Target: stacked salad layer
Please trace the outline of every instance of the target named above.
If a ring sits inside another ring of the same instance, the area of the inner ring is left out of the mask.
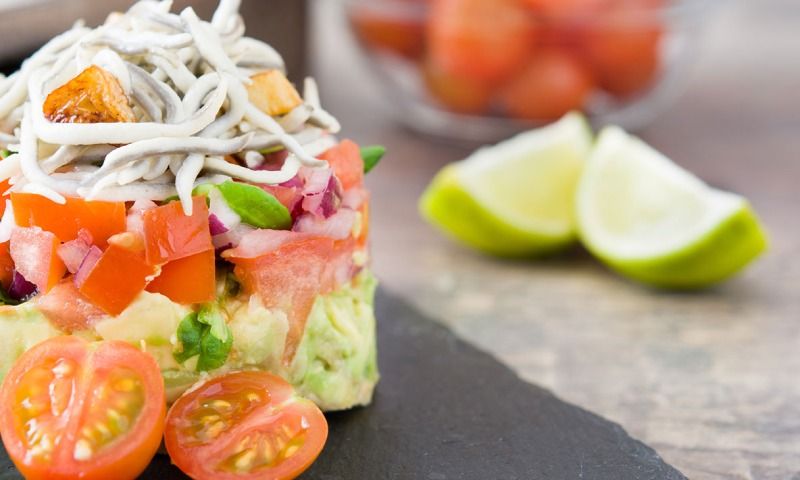
[[[68,334],[92,340],[123,340],[156,357],[171,401],[201,378],[241,369],[263,369],[282,376],[323,409],[341,409],[369,402],[377,378],[372,300],[375,283],[367,267],[368,196],[362,177],[382,156],[382,148],[361,148],[350,140],[338,140],[339,122],[321,107],[316,84],[307,78],[300,94],[285,76],[283,60],[268,44],[246,36],[236,1],[223,1],[210,22],[201,21],[190,7],[179,14],[170,13],[170,2],[142,1],[93,30],[80,24],[47,43],[14,74],[0,80],[0,186],[0,280],[4,305],[0,313],[0,380],[19,356],[43,339]]]

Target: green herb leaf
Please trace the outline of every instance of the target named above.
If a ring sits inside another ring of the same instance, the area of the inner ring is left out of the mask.
[[[179,363],[183,363],[190,358],[200,354],[200,344],[204,331],[208,327],[198,322],[196,313],[191,313],[184,318],[179,325],[177,332],[178,339],[182,346],[182,350],[174,352],[173,356]]]
[[[232,333],[216,305],[209,304],[202,307],[199,312],[187,315],[180,323],[177,334],[182,350],[174,352],[174,357],[180,364],[193,357],[198,356],[196,371],[207,371],[219,368],[225,364],[231,349],[233,341]]]
[[[360,151],[364,165],[364,174],[369,173],[380,161],[386,152],[386,148],[379,145],[375,145],[373,146],[366,146],[361,148]]]
[[[209,371],[223,366],[230,352],[233,341],[232,333],[216,305],[209,304],[202,307],[198,315],[198,321],[208,327],[200,342],[200,356],[198,360],[197,367],[197,371]]]
[[[288,209],[283,205],[272,195],[260,188],[252,185],[230,181],[218,185],[218,188],[230,208],[241,217],[243,222],[257,228],[274,229],[291,229],[292,220]]]
[[[0,159],[4,159],[11,155],[13,153],[9,150],[7,149],[4,149],[0,150]]]
[[[208,196],[209,192],[215,188],[215,185],[209,183],[205,183],[196,186],[192,191],[192,196]]]

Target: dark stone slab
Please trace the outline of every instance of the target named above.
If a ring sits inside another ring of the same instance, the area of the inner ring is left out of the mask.
[[[427,480],[472,479],[479,480],[498,479],[677,480],[686,478],[662,460],[654,450],[629,436],[620,426],[560,400],[547,391],[522,381],[513,372],[490,356],[461,341],[446,329],[421,315],[402,301],[380,292],[378,296],[379,340],[380,365],[383,377],[371,407],[329,415],[330,437],[325,450],[304,479],[335,480],[370,479],[416,479]],[[183,477],[164,456],[159,456],[142,478],[163,480]],[[0,459],[0,480],[18,479],[4,455]]]

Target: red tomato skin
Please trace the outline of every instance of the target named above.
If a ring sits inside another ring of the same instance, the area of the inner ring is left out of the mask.
[[[319,158],[328,162],[333,169],[334,173],[341,183],[344,190],[346,190],[363,185],[364,172],[363,174],[364,166],[363,161],[358,144],[349,139],[345,139],[335,146],[321,154]]]
[[[215,253],[212,249],[173,261],[162,266],[160,274],[147,285],[146,291],[163,294],[175,302],[185,304],[192,304],[209,302],[214,300],[216,283],[215,270]]]
[[[104,247],[109,236],[126,231],[126,210],[124,202],[85,201],[79,198],[66,198],[66,204],[58,204],[40,195],[14,192],[10,196],[17,224],[24,227],[36,226],[53,233],[63,242],[76,239],[81,229],[85,229],[90,232],[93,239],[99,246]]]
[[[173,462],[185,473],[196,480],[289,480],[297,477],[311,465],[323,448],[328,436],[328,425],[322,412],[310,401],[295,396],[292,387],[283,379],[267,372],[259,371],[242,371],[215,377],[189,391],[176,401],[168,412],[165,433],[165,445]],[[285,420],[293,416],[304,418],[303,423],[308,425],[304,444],[300,447],[300,451],[282,462],[279,466],[251,473],[230,473],[216,469],[221,457],[227,453],[219,444],[237,444],[236,440],[251,433],[256,434],[267,429],[285,425]],[[186,437],[185,432],[193,426],[191,418],[202,405],[224,395],[234,406],[230,409],[239,412],[238,419],[228,422],[231,426],[210,442]],[[262,397],[258,400],[244,400],[240,398],[252,392]]]
[[[53,233],[45,231],[38,227],[15,227],[12,232],[10,243],[10,253],[17,271],[28,281],[36,285],[40,293],[45,293],[57,283],[59,282],[66,272],[66,268],[63,262],[57,254],[57,249],[60,244],[59,240]]]
[[[423,75],[427,89],[435,98],[441,104],[448,109],[457,113],[472,114],[478,114],[485,113],[489,108],[494,90],[491,85],[483,81],[463,76],[457,76],[449,74],[432,62],[428,61],[423,68]]]
[[[0,283],[3,289],[7,290],[12,280],[13,276],[14,264],[10,254],[9,245],[10,242],[0,243]]]
[[[23,354],[8,372],[0,389],[0,430],[5,448],[17,468],[27,480],[134,480],[149,464],[159,447],[166,414],[166,400],[163,382],[158,365],[153,357],[122,341],[108,341],[93,345],[76,336],[60,336],[44,341]],[[24,442],[19,433],[21,427],[14,413],[22,408],[16,397],[16,389],[24,374],[47,360],[61,358],[73,360],[82,374],[76,374],[72,387],[72,398],[66,401],[66,410],[58,416],[59,433],[57,442],[64,446],[55,450],[52,465],[43,465],[28,457]],[[89,413],[87,398],[89,391],[113,365],[137,372],[145,390],[145,403],[126,439],[96,454],[89,465],[73,458],[74,446],[83,417]],[[77,408],[79,415],[74,415]]]
[[[63,332],[68,333],[86,330],[92,327],[96,321],[106,315],[104,311],[96,306],[79,291],[72,278],[68,277],[60,282],[44,295],[37,297],[35,301],[37,307],[53,325]]]
[[[146,256],[148,264],[159,265],[213,249],[208,220],[209,213],[205,198],[199,196],[193,198],[193,206],[192,215],[188,216],[184,215],[180,202],[174,202],[144,211],[143,216]]]
[[[225,258],[235,264],[234,273],[247,293],[258,294],[266,308],[280,308],[287,313],[289,323],[283,359],[286,364],[291,362],[302,337],[307,319],[316,297],[328,285],[326,272],[330,269],[328,265],[334,251],[334,241],[329,238],[299,234],[296,238],[254,258],[246,258],[236,257],[236,249],[225,252]]]
[[[660,66],[660,47],[663,33],[660,27],[654,26],[623,25],[599,26],[588,31],[584,45],[584,50],[601,88],[618,97],[627,97],[642,91],[655,82]]]
[[[350,21],[358,38],[368,47],[391,53],[414,60],[420,58],[424,52],[425,34],[425,26],[423,20],[412,18],[403,18],[390,15],[382,15],[374,12],[367,8],[360,8],[351,14]]]
[[[148,278],[156,274],[156,267],[146,262],[143,250],[114,242],[112,237],[109,245],[89,272],[83,283],[77,286],[80,292],[94,304],[110,315],[114,316],[120,314],[144,289]],[[122,235],[137,235],[132,233]]]
[[[531,53],[536,37],[536,26],[525,6],[517,0],[434,0],[431,6],[427,35],[430,59],[444,72],[455,77],[462,77],[476,81],[493,83],[502,81],[517,71]]]
[[[593,83],[589,72],[580,62],[570,55],[556,50],[540,51],[522,72],[505,87],[501,93],[501,100],[507,110],[512,116],[523,119],[546,121],[555,120],[572,110],[578,110],[583,107],[593,88]]]

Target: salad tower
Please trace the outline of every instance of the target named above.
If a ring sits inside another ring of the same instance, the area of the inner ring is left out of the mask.
[[[124,13],[112,13],[103,25],[93,29],[80,24],[51,40],[7,78],[0,78],[0,191],[0,281],[4,306],[0,308],[0,380],[4,377],[3,396],[13,402],[34,401],[20,391],[36,368],[44,368],[53,379],[82,368],[96,377],[107,370],[105,349],[145,354],[148,360],[122,375],[141,387],[142,404],[159,393],[137,376],[153,368],[163,379],[162,409],[194,385],[191,395],[203,394],[198,382],[214,383],[227,375],[240,375],[239,387],[267,402],[303,396],[325,411],[369,403],[377,378],[373,300],[375,281],[369,270],[367,242],[369,201],[362,179],[384,153],[381,147],[360,148],[354,141],[337,139],[340,123],[322,107],[316,82],[306,78],[301,94],[286,77],[282,57],[266,43],[246,36],[237,0],[222,0],[210,23],[199,19],[191,7],[173,14],[170,1],[141,0]],[[57,441],[19,421],[19,413],[0,412],[0,429],[9,452],[26,475],[37,476],[27,467],[60,451]],[[247,448],[210,467],[233,471],[274,466],[276,456],[265,453],[240,459]],[[73,463],[93,457],[106,443],[75,435],[70,445]],[[70,370],[41,366],[49,357],[56,365],[73,350],[83,352]],[[29,433],[14,445],[7,421]],[[285,457],[294,437],[290,435],[272,446]],[[27,451],[22,468],[14,453]],[[171,449],[168,418],[167,447]]]

